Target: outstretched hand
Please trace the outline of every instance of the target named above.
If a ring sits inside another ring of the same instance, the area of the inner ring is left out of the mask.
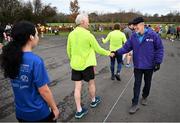
[[[115,53],[110,52],[112,53],[108,56],[113,57],[115,56]]]
[[[116,54],[116,52],[115,51],[111,51],[110,57],[114,57]]]

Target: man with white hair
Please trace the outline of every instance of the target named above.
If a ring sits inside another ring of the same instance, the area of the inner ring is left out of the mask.
[[[95,78],[94,70],[94,66],[96,66],[97,65],[95,52],[102,55],[114,57],[114,53],[112,53],[100,47],[100,46],[94,36],[88,30],[89,24],[89,20],[88,15],[84,14],[79,14],[76,19],[75,22],[77,26],[69,35],[68,37],[67,48],[67,53],[70,60],[70,65],[72,69],[72,75],[71,77],[72,81],[75,81],[75,89],[74,94],[77,111],[75,114],[75,118],[82,118],[89,111],[85,108],[81,106],[81,94],[82,84],[82,80],[88,82],[89,92],[91,99],[92,103],[91,101],[90,107],[94,108],[101,102],[101,98],[95,94],[96,90],[94,78]]]
[[[148,100],[147,99],[150,93],[151,84],[153,73],[154,72],[158,71],[160,68],[160,64],[162,63],[164,54],[164,49],[162,41],[159,35],[151,29],[145,27],[144,20],[142,17],[138,17],[133,20],[133,23],[135,31],[124,45],[123,47],[117,50],[117,54],[124,54],[129,52],[133,49],[133,53],[134,73],[134,77],[135,79],[133,91],[134,93],[132,101],[132,105],[129,111],[130,115],[131,114],[137,113],[135,112],[139,110],[139,104],[138,106],[139,100],[139,95],[140,95],[142,79],[144,78],[144,86],[142,94],[141,103],[144,106],[148,104]]]

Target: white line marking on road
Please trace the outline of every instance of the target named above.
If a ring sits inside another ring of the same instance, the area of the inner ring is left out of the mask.
[[[133,77],[133,73],[132,75],[128,82],[123,90],[114,104],[106,117],[103,122],[104,123],[105,123],[108,118],[112,112],[115,107],[122,96],[124,92],[125,92]]]

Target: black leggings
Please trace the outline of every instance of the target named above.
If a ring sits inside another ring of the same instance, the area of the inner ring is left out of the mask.
[[[18,121],[21,122],[56,122],[56,120],[53,120],[54,116],[53,112],[51,112],[50,115],[49,115],[45,118],[41,120],[37,121],[28,121],[17,118]]]

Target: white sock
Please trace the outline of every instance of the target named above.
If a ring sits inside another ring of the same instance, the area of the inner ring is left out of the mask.
[[[78,110],[78,112],[81,112],[82,111],[82,107],[81,106]]]
[[[96,101],[95,96],[92,100],[92,102],[95,102]]]
[[[126,54],[125,56],[124,54],[122,59],[124,62],[125,58]]]

